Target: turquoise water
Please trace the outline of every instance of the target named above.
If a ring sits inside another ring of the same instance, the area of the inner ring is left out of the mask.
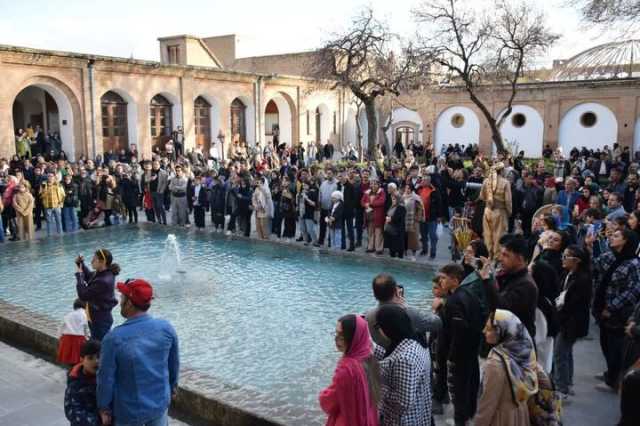
[[[371,279],[381,271],[391,273],[404,286],[409,303],[421,309],[429,309],[431,297],[431,275],[407,267],[387,265],[372,258],[365,261],[341,258],[289,247],[227,239],[216,234],[203,234],[174,231],[180,248],[183,273],[174,273],[175,263],[172,253],[165,250],[168,229],[151,225],[139,228],[125,225],[33,242],[0,245],[0,298],[59,320],[70,310],[75,296],[74,259],[80,252],[89,260],[96,248],[110,249],[123,269],[119,279],[142,277],[152,282],[157,293],[150,314],[170,320],[179,335],[183,365],[206,374],[235,389],[230,402],[288,424],[320,424],[323,418],[317,406],[317,393],[330,382],[337,357],[332,335],[336,320],[344,314],[364,311],[375,304],[371,290]],[[117,306],[113,311],[117,322],[122,322]],[[224,390],[218,397],[225,400]]]

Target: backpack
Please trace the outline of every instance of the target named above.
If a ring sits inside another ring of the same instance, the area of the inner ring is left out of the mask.
[[[555,389],[553,382],[540,366],[537,364],[538,392],[530,398],[527,402],[531,426],[562,426],[562,404],[559,393]]]

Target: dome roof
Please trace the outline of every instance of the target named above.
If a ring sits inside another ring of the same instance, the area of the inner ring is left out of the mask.
[[[578,54],[570,59],[554,64],[554,70],[551,80],[560,81],[608,79],[640,77],[640,40],[627,40],[608,43],[593,47]]]

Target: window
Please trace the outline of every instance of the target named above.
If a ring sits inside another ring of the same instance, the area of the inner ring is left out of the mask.
[[[231,128],[232,142],[238,141],[241,142],[246,142],[246,124],[245,113],[246,107],[240,99],[236,98],[232,103],[230,108],[231,116]]]
[[[171,64],[178,64],[180,59],[179,54],[179,45],[170,45],[168,46],[167,47],[167,52],[168,62]]]
[[[518,113],[514,115],[513,116],[511,120],[514,127],[519,128],[523,127],[526,123],[526,117],[523,113]]]
[[[591,112],[586,112],[582,114],[580,118],[580,122],[582,126],[588,128],[592,127],[596,124],[597,120],[597,117],[595,113]]]
[[[115,152],[128,147],[128,132],[127,109],[127,103],[122,97],[113,91],[109,91],[101,97],[101,101],[103,148],[105,152],[112,150]]]
[[[151,101],[150,106],[150,119],[151,135],[153,139],[154,137],[153,144],[164,150],[164,143],[170,138],[172,129],[172,105],[163,95],[155,95]]]
[[[400,141],[402,145],[406,147],[407,146],[415,141],[415,129],[411,127],[405,126],[396,128],[395,135],[396,142]]]
[[[464,116],[460,114],[456,114],[452,116],[451,122],[452,126],[456,128],[460,128],[464,125],[465,119],[464,121]]]
[[[196,138],[196,146],[199,146],[203,148],[204,152],[208,152],[211,144],[211,106],[203,97],[199,96],[194,103],[194,126]]]

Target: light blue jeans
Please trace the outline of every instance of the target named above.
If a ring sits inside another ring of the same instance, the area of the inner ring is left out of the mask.
[[[77,231],[79,227],[78,224],[78,218],[74,207],[62,207],[62,216],[64,223],[66,232],[73,232]]]
[[[301,229],[303,236],[307,236],[308,235],[312,243],[315,243],[317,238],[315,228],[316,228],[316,224],[314,223],[313,219],[304,219],[300,221],[301,223]]]
[[[147,422],[141,423],[126,423],[120,422],[116,420],[114,424],[117,426],[168,426],[168,411],[165,411],[163,415],[157,418]]]
[[[47,236],[51,236],[52,232],[53,223],[55,220],[56,234],[62,234],[62,225],[61,208],[48,208],[45,209],[47,225]]]
[[[336,250],[341,250],[342,238],[342,230],[339,228],[331,228],[330,231],[330,237],[331,249]]]

